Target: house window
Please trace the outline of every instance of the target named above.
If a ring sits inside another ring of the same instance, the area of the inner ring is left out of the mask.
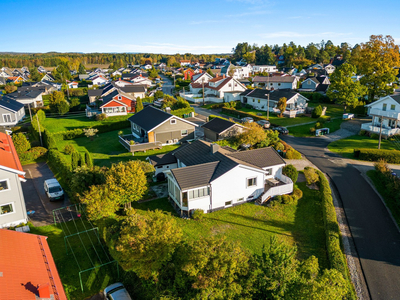
[[[258,103],[260,103],[260,99],[258,99]]]
[[[253,102],[255,102],[255,99],[253,99]]]
[[[230,87],[233,85],[229,84],[229,88]]]
[[[3,120],[6,124],[7,123],[11,122],[11,115],[9,114],[3,114]]]
[[[244,200],[243,196],[242,198],[240,198],[236,201],[239,202],[245,201]]]
[[[9,204],[4,204],[0,206],[0,215],[4,215],[9,213],[13,213],[14,211],[12,203],[7,203]]]
[[[181,136],[187,136],[188,134],[188,130],[181,130]]]
[[[9,184],[8,179],[4,179],[6,180],[0,180],[0,192],[4,191],[9,190]]]
[[[182,195],[182,206],[187,207],[188,207],[188,192],[183,192]]]
[[[171,119],[170,122],[170,124],[176,124],[176,119]]]
[[[270,168],[268,169],[265,170],[265,175],[272,175],[272,168]]]
[[[203,187],[205,188],[201,188],[189,191],[189,199],[194,199],[206,196],[210,195],[209,194],[209,188],[207,187]]]
[[[257,184],[257,179],[256,177],[254,178],[248,178],[247,181],[247,187],[249,187],[256,186]]]
[[[395,105],[391,105],[391,110],[395,110]]]
[[[231,206],[232,205],[232,201],[227,201],[226,203],[225,201],[225,206]]]
[[[385,103],[384,102],[382,110],[385,111],[386,111],[387,107],[387,104]]]

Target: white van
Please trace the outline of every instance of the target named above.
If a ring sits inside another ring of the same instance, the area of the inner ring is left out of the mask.
[[[50,201],[54,201],[63,200],[64,198],[64,192],[61,186],[57,180],[58,179],[49,179],[44,181],[44,189]]]

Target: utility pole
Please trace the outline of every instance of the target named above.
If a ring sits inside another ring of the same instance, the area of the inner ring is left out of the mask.
[[[267,98],[267,119],[269,122],[269,108],[270,110],[269,105],[269,97],[270,99],[269,91],[268,91]],[[267,90],[270,90],[269,89],[269,75],[268,73],[267,86]]]
[[[381,145],[382,130],[383,120],[383,116],[381,119],[380,126],[379,141],[378,145],[378,149],[380,149]]]
[[[38,115],[36,114],[37,121],[39,133],[40,141],[42,148],[43,146],[42,139],[40,125],[38,118]]]
[[[31,112],[30,103],[28,103],[28,107],[30,116],[31,124],[32,122],[32,116]]]
[[[205,105],[205,101],[204,88],[204,77],[202,80],[202,84],[203,98],[203,107]]]

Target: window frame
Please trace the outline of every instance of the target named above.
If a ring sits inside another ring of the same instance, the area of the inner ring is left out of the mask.
[[[246,178],[246,188],[251,188],[257,186],[257,175],[256,177],[252,177]],[[253,182],[253,184],[251,185],[249,185],[249,180],[252,180]]]
[[[392,104],[391,105],[390,110],[395,111],[396,105]]]
[[[383,111],[387,111],[387,104],[385,103],[383,103],[382,108]]]
[[[5,123],[11,123],[12,121],[11,114],[7,113],[9,114],[2,114],[4,124]],[[9,118],[9,120],[10,121],[6,120],[6,116],[10,117]]]
[[[228,207],[232,206],[233,201],[231,200],[229,201],[225,201],[225,205],[223,206]]]
[[[2,204],[1,203],[0,208],[7,205],[11,205],[12,209],[12,211],[7,213],[1,213],[1,208],[0,211],[0,217],[4,216],[5,215],[9,215],[15,213],[16,213],[14,205],[14,202],[10,202],[6,203]]]
[[[188,129],[183,130],[181,130],[181,136],[187,136],[188,134]],[[187,133],[185,134],[184,135],[184,131]]]
[[[274,168],[268,168],[264,171],[267,172],[264,174],[269,176],[272,175],[272,169]]]
[[[170,124],[175,125],[177,124],[177,120],[175,119],[170,119]]]
[[[7,191],[10,191],[11,190],[10,183],[8,178],[4,179],[1,179],[0,182],[7,182],[7,189],[0,190],[0,193]]]

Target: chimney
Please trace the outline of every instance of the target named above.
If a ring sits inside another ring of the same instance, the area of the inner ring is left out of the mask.
[[[50,293],[50,287],[49,283],[45,283],[47,284],[42,284],[38,286],[39,298],[51,298]]]
[[[225,74],[224,73],[222,77],[225,78]]]
[[[210,145],[211,149],[211,154],[216,154],[214,153],[218,152],[219,148],[219,145],[214,143]]]

